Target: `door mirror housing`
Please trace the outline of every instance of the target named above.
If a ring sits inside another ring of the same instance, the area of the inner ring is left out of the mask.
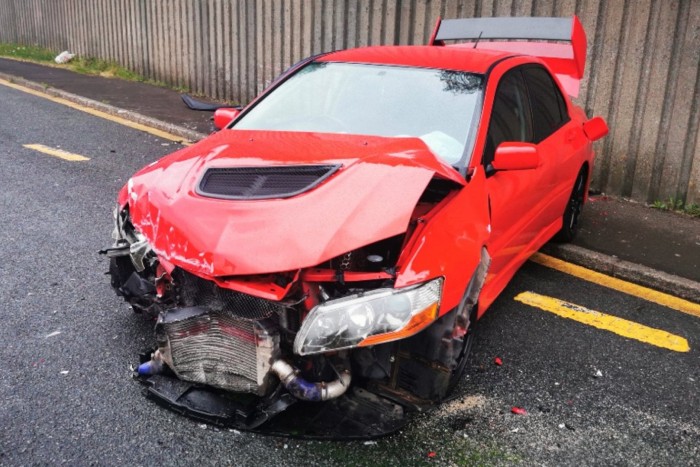
[[[593,142],[598,140],[602,138],[608,134],[609,130],[606,121],[601,117],[594,117],[583,124],[583,130],[589,140]]]
[[[217,130],[220,130],[224,128],[234,119],[239,115],[240,115],[241,111],[239,108],[220,108],[214,111],[214,125]]]
[[[537,147],[536,145],[530,143],[518,142],[504,142],[497,147],[493,161],[491,165],[495,170],[500,171],[525,170],[537,168],[540,164],[540,160]]]

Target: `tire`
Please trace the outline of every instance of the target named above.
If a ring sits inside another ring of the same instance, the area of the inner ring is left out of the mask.
[[[585,168],[582,168],[577,177],[575,182],[568,202],[563,215],[563,224],[561,230],[555,235],[554,240],[558,242],[566,243],[573,241],[577,234],[579,226],[579,219],[583,204],[586,186],[587,172]]]

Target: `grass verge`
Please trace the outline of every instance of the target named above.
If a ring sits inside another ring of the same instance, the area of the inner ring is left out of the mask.
[[[147,78],[123,67],[114,62],[88,57],[75,56],[68,64],[56,64],[54,60],[59,52],[33,45],[23,45],[8,43],[0,43],[0,57],[32,62],[65,69],[84,74],[118,78],[131,81],[142,82],[183,92],[190,92],[186,87],[169,85],[163,82]]]
[[[670,197],[667,201],[656,201],[650,206],[656,209],[681,213],[683,213],[692,217],[700,218],[700,205],[695,203],[685,204],[682,200],[678,200]]]

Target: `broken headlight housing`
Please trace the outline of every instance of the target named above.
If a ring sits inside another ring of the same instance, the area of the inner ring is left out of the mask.
[[[314,307],[304,321],[295,339],[294,352],[299,355],[306,355],[338,350],[360,346],[368,346],[400,339],[416,334],[437,319],[443,284],[443,278],[438,278],[419,285],[398,289],[381,289],[326,302]]]

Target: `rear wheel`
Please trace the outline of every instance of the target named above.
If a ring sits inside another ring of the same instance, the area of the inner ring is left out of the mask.
[[[561,229],[554,238],[557,242],[570,242],[575,238],[578,231],[579,222],[579,218],[583,205],[585,193],[587,173],[586,169],[582,168],[577,177],[563,216],[563,225]]]

